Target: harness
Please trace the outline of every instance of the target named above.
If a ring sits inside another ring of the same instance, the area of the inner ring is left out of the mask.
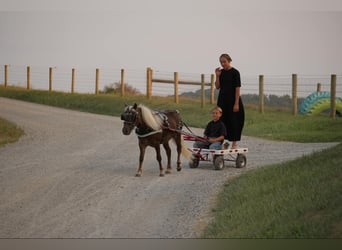
[[[181,130],[183,126],[183,123],[181,119],[177,125],[176,130],[175,130],[170,127],[170,123],[169,123],[167,114],[170,113],[175,113],[179,114],[179,111],[177,110],[165,110],[161,111],[156,111],[155,114],[159,116],[161,118],[163,122],[161,126],[162,130],[162,134],[161,143],[163,142],[167,133],[167,131],[172,131]]]
[[[169,127],[170,126],[167,115],[166,116],[166,111],[155,111],[155,114],[159,116],[163,122],[163,124],[161,124],[165,127]]]
[[[148,136],[156,134],[162,132],[162,130],[154,130],[150,128],[146,128],[144,129],[140,128],[136,128],[135,131],[136,135],[141,138],[148,137]]]

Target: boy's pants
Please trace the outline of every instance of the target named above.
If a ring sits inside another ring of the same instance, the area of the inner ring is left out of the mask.
[[[194,148],[204,148],[208,149],[207,148],[216,150],[220,150],[221,148],[222,142],[216,142],[212,143],[206,142],[196,141],[193,145]]]

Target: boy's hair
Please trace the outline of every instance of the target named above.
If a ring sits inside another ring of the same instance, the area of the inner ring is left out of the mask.
[[[219,107],[218,106],[214,107],[211,111],[211,112],[215,110],[219,111],[222,115],[223,112],[222,109]]]

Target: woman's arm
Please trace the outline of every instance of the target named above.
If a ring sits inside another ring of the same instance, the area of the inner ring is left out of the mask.
[[[239,112],[239,105],[240,91],[240,87],[236,87],[235,90],[235,102],[233,108],[233,112]]]
[[[216,78],[215,85],[216,89],[220,89],[220,81],[219,77],[220,79],[221,72],[220,68],[216,68],[215,70]]]

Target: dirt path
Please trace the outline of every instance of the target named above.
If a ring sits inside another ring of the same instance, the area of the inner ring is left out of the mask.
[[[247,155],[248,163],[246,169],[241,170],[229,167],[221,171],[213,171],[210,164],[201,163],[199,169],[190,169],[184,161],[181,173],[175,170],[172,174],[160,178],[154,151],[148,148],[141,179],[134,176],[137,169],[138,155],[137,137],[133,135],[126,137],[121,134],[122,123],[119,118],[78,112],[29,103],[4,98],[0,98],[0,116],[14,122],[25,130],[26,134],[16,143],[0,148],[0,238],[111,238],[153,238],[198,237],[201,230],[209,219],[210,204],[224,182],[228,177],[237,175],[244,171],[267,164],[288,160],[335,145],[335,143],[324,143],[306,144],[268,141],[244,136],[240,146],[248,146],[250,151]],[[163,152],[163,162],[167,158]]]

